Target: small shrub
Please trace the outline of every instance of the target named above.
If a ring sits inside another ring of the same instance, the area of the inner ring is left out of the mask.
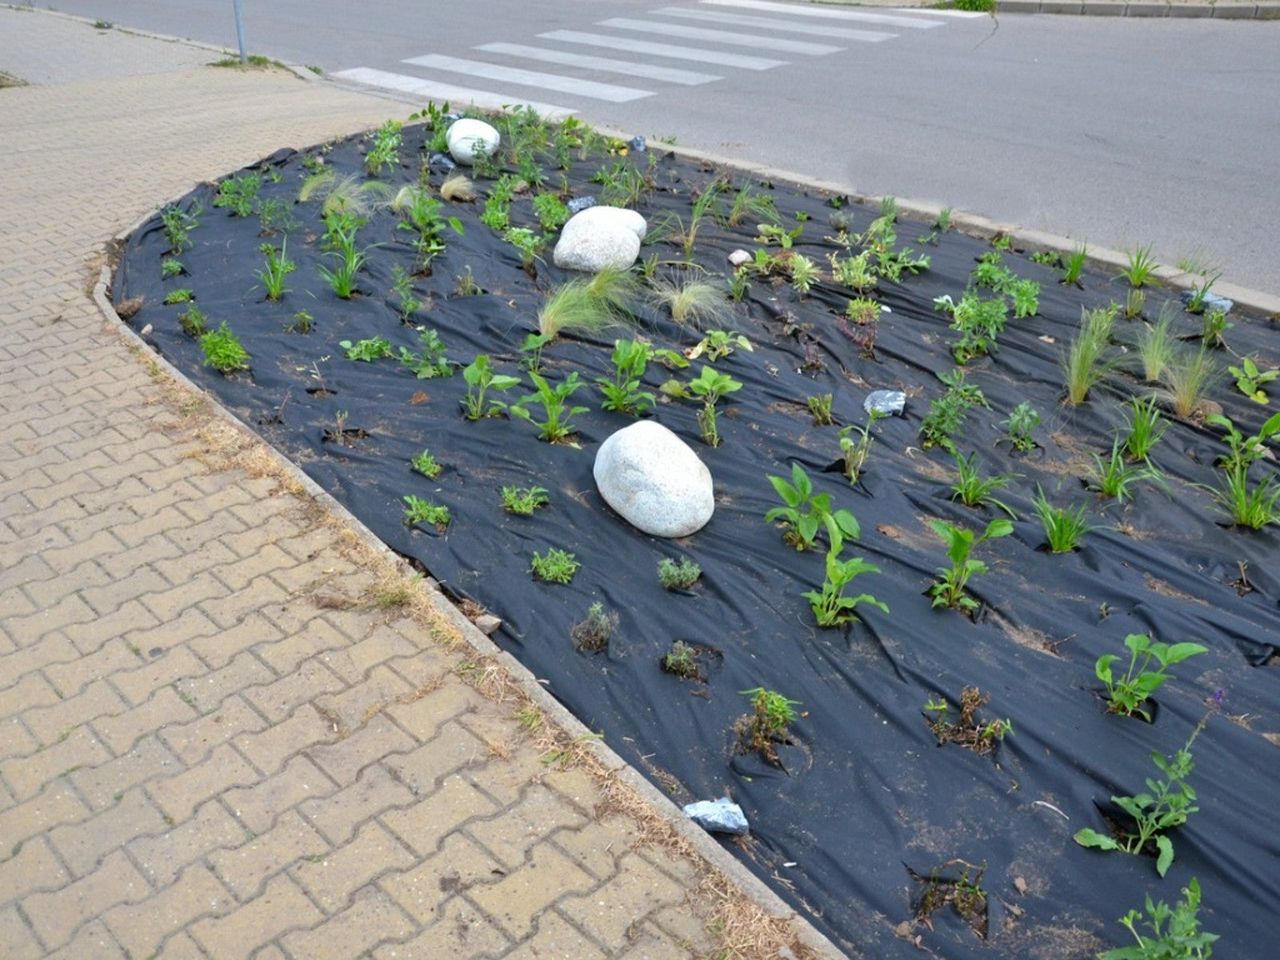
[[[423,523],[427,523],[435,526],[438,532],[443,532],[447,527],[451,519],[449,508],[412,495],[407,495],[402,498],[406,505],[404,513],[404,520],[405,524],[412,527]]]
[[[249,368],[250,356],[224,320],[216,330],[204,333],[200,338],[200,347],[204,356],[204,365],[211,366],[225,376]]]
[[[542,229],[547,232],[554,232],[564,225],[571,216],[569,209],[555,194],[543,193],[535,197],[532,202],[532,207]]]
[[[1197,812],[1196,793],[1187,781],[1194,768],[1191,747],[1207,722],[1207,715],[1194,729],[1183,747],[1172,756],[1163,756],[1158,752],[1152,754],[1152,761],[1167,780],[1148,778],[1146,782],[1147,790],[1132,797],[1113,796],[1111,800],[1134,821],[1132,828],[1119,831],[1114,835],[1106,835],[1089,828],[1078,831],[1073,839],[1082,846],[1103,850],[1141,854],[1152,844],[1157,851],[1156,870],[1161,877],[1165,876],[1174,859],[1173,844],[1165,832],[1185,823],[1191,814]]]
[[[1148,896],[1145,901],[1147,935],[1138,932],[1137,925],[1144,915],[1137,910],[1131,910],[1118,921],[1133,935],[1137,945],[1108,950],[1099,955],[1099,960],[1208,960],[1212,954],[1212,944],[1219,939],[1218,935],[1200,931],[1197,913],[1201,898],[1201,890],[1197,879],[1192,878],[1182,890],[1183,898],[1171,908],[1163,901],[1156,903]]]
[[[919,433],[924,449],[937,446],[954,454],[956,450],[953,438],[963,424],[969,409],[976,405],[989,406],[983,393],[977,386],[967,383],[965,371],[957,369],[949,373],[939,374],[939,379],[947,388],[945,393],[932,401],[928,412],[921,422]]]
[[[576,371],[572,372],[560,383],[554,387],[537,372],[531,370],[528,375],[535,385],[535,392],[526,395],[507,409],[512,415],[529,422],[538,428],[540,439],[550,443],[569,443],[576,429],[571,418],[589,410],[584,406],[569,406],[569,398],[585,384],[581,382]],[[529,408],[536,403],[541,405],[544,419],[539,422]]]
[[[213,202],[214,207],[230,209],[232,216],[247,217],[254,214],[258,206],[258,195],[262,185],[262,177],[254,172],[229,178],[221,182]]]
[[[428,450],[425,449],[411,458],[410,462],[413,470],[430,479],[435,479],[441,474],[442,467]]]
[[[194,337],[200,337],[208,332],[207,317],[196,304],[190,304],[187,309],[178,315],[178,321],[181,328],[187,335]]]
[[[789,699],[775,691],[758,687],[740,692],[740,694],[751,698],[753,713],[739,721],[738,730],[741,745],[748,751],[757,751],[767,761],[775,765],[780,763],[776,748],[777,744],[789,742],[791,725],[797,718],[794,708],[799,702]]]
[[[697,650],[694,646],[678,640],[673,642],[667,653],[661,658],[660,665],[664,671],[682,679],[702,680],[703,676],[697,660]]]
[[[385,168],[399,166],[399,149],[403,143],[402,130],[402,122],[390,118],[373,134],[374,142],[365,157],[365,170],[372,176],[378,176]]]
[[[654,405],[656,399],[653,393],[641,389],[643,376],[650,358],[650,347],[645,342],[616,340],[611,358],[614,366],[614,379],[601,377],[596,380],[604,396],[603,409],[635,416],[640,416]]]
[[[700,579],[702,571],[699,565],[688,557],[681,557],[678,562],[669,558],[662,558],[659,562],[657,568],[659,582],[666,590],[688,590]]]
[[[590,606],[585,618],[571,627],[571,638],[576,648],[583,651],[598,652],[607,649],[610,638],[619,621],[618,614],[606,611],[602,603],[596,602]]]
[[[501,499],[504,510],[510,513],[523,516],[530,516],[538,509],[549,504],[550,500],[546,489],[538,486],[523,488],[513,485],[501,487]]]
[[[581,566],[573,553],[557,548],[549,548],[544,555],[536,552],[532,556],[530,569],[535,578],[548,583],[561,584],[569,584]]]

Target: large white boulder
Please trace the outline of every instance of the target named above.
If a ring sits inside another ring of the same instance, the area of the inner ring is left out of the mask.
[[[593,475],[603,499],[625,520],[648,535],[671,538],[687,536],[702,528],[711,518],[714,511],[713,481],[710,472],[694,451],[671,430],[652,420],[641,420],[613,433],[601,445],[594,460]]]
[[[492,125],[484,121],[471,118],[462,118],[452,123],[446,132],[446,141],[451,156],[456,163],[469,166],[473,163],[476,155],[491,155],[498,150],[500,142],[500,134]]]
[[[644,217],[635,211],[609,206],[593,206],[574,215],[564,226],[553,253],[553,262],[561,268],[595,273],[607,268],[627,269],[633,265],[639,255],[640,245],[647,232],[647,224]]]

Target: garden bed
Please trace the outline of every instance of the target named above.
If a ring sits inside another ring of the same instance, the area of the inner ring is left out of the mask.
[[[632,326],[562,334],[540,348],[540,372],[552,386],[580,377],[569,443],[548,443],[521,417],[464,417],[468,367],[479,354],[521,386],[491,397],[509,404],[532,390],[527,341],[550,294],[571,278],[520,233],[503,238],[493,176],[475,176],[476,201],[446,200],[413,230],[407,194],[397,208],[382,203],[420,178],[430,199],[453,173],[421,164],[439,145],[439,116],[407,128],[376,177],[367,158],[390,133],[273,155],[221,188],[205,184],[128,239],[112,293],[150,343],[294,461],[393,548],[431,573],[455,600],[473,600],[504,619],[496,637],[583,721],[681,803],[728,794],[745,808],[753,833],[729,847],[851,954],[872,957],[1083,957],[1133,940],[1115,919],[1148,896],[1173,904],[1193,876],[1202,884],[1201,924],[1222,936],[1220,956],[1263,956],[1280,902],[1280,848],[1271,817],[1280,788],[1276,672],[1280,633],[1280,527],[1232,527],[1209,490],[1223,478],[1224,428],[1204,419],[1219,411],[1249,436],[1273,414],[1280,386],[1255,403],[1224,372],[1250,355],[1263,373],[1277,364],[1274,323],[1233,313],[1217,331],[1158,286],[1128,320],[1129,281],[1084,269],[1075,283],[1060,283],[1065,269],[988,242],[782,183],[765,183],[651,149],[637,153],[576,128],[505,119],[503,165],[545,185],[510,196],[508,224],[541,235],[533,196],[625,198],[651,225],[627,302]],[[689,442],[714,475],[717,511],[707,527],[680,541],[655,540],[626,525],[602,500],[591,477],[595,448],[633,417],[603,410],[596,378],[614,379],[613,341],[642,339],[658,350],[690,351],[705,337],[643,291],[695,279],[719,285],[712,326],[747,338],[712,367],[742,385],[715,404],[719,446],[704,443],[705,405],[660,390],[700,375],[716,340],[684,369],[653,355],[642,378],[652,416]],[[848,587],[888,606],[858,605],[859,621],[823,629],[804,594],[821,589],[830,537],[820,523],[814,550],[797,550],[764,514],[781,505],[768,474],[791,481],[794,464],[862,528],[837,557],[874,563]],[[1135,795],[1157,771],[1150,754],[1174,755],[1207,716],[1193,749],[1200,810],[1169,834],[1177,855],[1163,881],[1153,856],[1089,850],[1071,840],[1078,830],[1126,826],[1110,797]],[[991,494],[1017,518],[971,554],[990,566],[935,607],[930,589],[948,551],[931,520],[981,532],[1005,510],[956,503],[951,445],[985,476],[1014,474]],[[1124,649],[1128,634],[1203,645],[1143,707],[1152,720],[1110,712],[1094,661]],[[1137,399],[1154,394],[1168,428],[1148,456],[1161,481],[1131,474],[1124,502],[1085,488],[1099,455],[1106,465]],[[1134,364],[1164,305],[1175,363],[1203,357],[1222,375],[1180,418]],[[320,209],[326,194],[369,206],[353,249],[367,253],[345,300],[320,273],[341,267]],[[1059,358],[1088,328],[1110,373],[1070,405]],[[850,483],[839,433],[857,450],[871,389],[905,390],[906,413],[875,420],[858,482]],[[952,310],[968,288],[976,293],[961,314],[1002,298],[1008,312],[985,356],[953,326]],[[1083,507],[1088,526],[1076,549],[1052,553],[1033,505],[1040,490],[1051,507]],[[920,430],[955,369],[983,396],[948,434]],[[198,335],[225,323],[247,353],[246,369],[224,375],[207,366]],[[794,701],[795,718],[752,739],[750,691],[758,687]],[[580,567],[566,585],[533,578],[530,563],[554,547],[572,553]],[[500,489],[544,487],[549,502],[526,517],[503,509]],[[832,276],[865,248],[878,282],[860,293]],[[779,229],[757,238],[768,209],[755,203],[735,227],[726,222],[743,188],[777,207]],[[658,563],[688,557],[702,569],[693,586],[663,589]],[[263,243],[297,265],[272,301]],[[1025,402],[1040,416],[1019,452],[1005,421]],[[593,603],[617,619],[601,651],[584,622]],[[958,708],[966,686],[990,696],[966,730]],[[1276,476],[1275,459],[1260,457],[1245,472],[1254,487]],[[729,253],[766,251],[741,271],[733,301]],[[406,525],[406,495],[421,500],[419,522]],[[811,413],[830,394],[831,426]]]

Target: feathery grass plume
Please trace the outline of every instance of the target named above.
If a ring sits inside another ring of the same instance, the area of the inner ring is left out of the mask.
[[[1180,418],[1187,419],[1203,414],[1208,392],[1217,382],[1221,373],[1220,367],[1210,355],[1207,348],[1202,345],[1198,350],[1185,352],[1167,365],[1161,378],[1165,388],[1165,399],[1175,414]]]
[[[1082,310],[1081,326],[1079,332],[1060,360],[1067,387],[1067,401],[1074,406],[1083,403],[1091,390],[1108,374],[1111,365],[1105,356],[1116,314],[1115,304],[1109,307],[1092,310]]]
[[[321,211],[324,218],[336,214],[347,214],[362,218],[366,217],[377,207],[390,201],[396,193],[392,185],[376,180],[364,180],[357,175],[338,177],[331,171],[322,171],[307,178],[303,183],[298,196],[300,202],[323,198]]]
[[[1155,383],[1160,381],[1177,354],[1177,343],[1173,330],[1173,314],[1166,304],[1161,310],[1154,325],[1147,325],[1138,337],[1137,347],[1143,378],[1147,383]]]
[[[595,333],[630,320],[629,304],[634,300],[639,283],[629,271],[606,268],[590,279],[578,279],[567,282],[552,293],[538,313],[539,334],[550,340],[564,331]]]
[[[463,173],[455,173],[449,177],[441,184],[440,193],[443,199],[453,202],[469,202],[475,199],[476,194],[473,182]]]
[[[657,280],[652,286],[650,297],[655,304],[667,308],[676,324],[699,329],[714,325],[725,325],[733,315],[733,308],[726,297],[724,288],[706,281],[696,280]]]

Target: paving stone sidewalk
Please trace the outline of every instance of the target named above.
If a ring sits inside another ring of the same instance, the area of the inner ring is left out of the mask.
[[[440,644],[316,506],[268,475],[211,466],[209,419],[107,326],[87,295],[102,242],[175,194],[287,145],[300,146],[373,126],[412,108],[350,94],[278,71],[249,73],[196,66],[206,53],[123,35],[103,38],[82,24],[0,9],[0,69],[23,75],[8,53],[48,64],[33,44],[57,42],[72,83],[50,68],[39,85],[0,90],[0,550],[0,956],[28,958],[455,958],[661,958],[711,955],[723,946],[706,929],[715,900],[704,893],[705,867],[645,840],[642,821],[607,808],[605,790],[581,767],[549,766],[527,710],[518,724],[510,701],[484,695],[463,651]],[[147,68],[121,76],[121,55]]]

